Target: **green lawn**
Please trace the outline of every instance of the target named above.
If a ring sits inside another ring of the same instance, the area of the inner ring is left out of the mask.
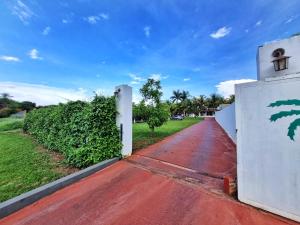
[[[75,169],[67,167],[61,163],[62,156],[58,154],[50,152],[44,149],[39,145],[30,137],[22,133],[21,129],[17,130],[14,129],[21,127],[14,124],[21,122],[23,121],[19,119],[0,119],[0,130],[1,128],[0,137],[0,202],[1,202],[55,180],[70,173],[75,171]],[[9,129],[14,131],[7,131]]]
[[[76,171],[76,169],[67,167],[61,163],[63,159],[61,155],[44,149],[33,140],[30,136],[23,134],[20,128],[23,121],[20,119],[0,119],[0,202],[1,202],[55,180],[72,172]],[[156,129],[153,134],[152,134],[146,123],[133,124],[133,145],[134,151],[159,141],[168,136],[194,124],[199,122],[202,118],[188,118],[181,121],[169,121],[161,127]]]
[[[202,118],[185,118],[184,120],[180,121],[171,120],[162,126],[158,128],[156,128],[154,133],[151,132],[147,124],[145,123],[137,123],[133,125],[133,150],[137,150],[140,149],[157,142],[181,130],[199,122],[204,119]]]
[[[23,119],[13,118],[0,118],[0,131],[6,131],[11,130],[18,129],[23,127]]]

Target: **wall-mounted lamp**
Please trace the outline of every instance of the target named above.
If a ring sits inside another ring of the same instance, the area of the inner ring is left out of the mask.
[[[272,54],[272,55],[275,59],[271,62],[273,62],[275,71],[279,71],[283,70],[288,69],[288,63],[290,56],[284,56],[285,52],[286,51],[282,48],[277,48],[279,49],[274,50]]]
[[[121,89],[119,87],[116,91],[115,89],[114,95],[116,96],[120,93]]]

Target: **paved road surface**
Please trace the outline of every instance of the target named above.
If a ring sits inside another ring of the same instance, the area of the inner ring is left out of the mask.
[[[190,225],[194,224],[211,225],[267,225],[298,224],[296,223],[241,203],[223,194],[222,190],[223,178],[226,175],[236,176],[236,155],[235,146],[229,139],[213,118],[209,118],[202,122],[184,130],[156,144],[137,152],[136,154],[61,190],[1,220],[0,224],[29,224],[44,225],[51,224],[55,225],[66,224],[74,225],[79,224],[91,224],[150,225]]]

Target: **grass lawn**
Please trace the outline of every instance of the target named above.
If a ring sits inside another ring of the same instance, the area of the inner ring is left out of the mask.
[[[62,155],[45,149],[38,144],[29,136],[25,134],[18,128],[22,127],[23,121],[22,119],[17,119],[7,118],[5,119],[0,119],[0,202],[1,202],[48,183],[73,172],[77,171],[77,169],[68,167],[62,163],[63,158]],[[202,118],[187,118],[181,121],[169,121],[161,127],[156,129],[154,133],[151,132],[147,124],[143,123],[133,124],[133,146],[134,150],[142,148],[159,141],[168,136],[173,134],[202,120]]]
[[[55,180],[72,172],[76,171],[76,169],[67,167],[61,163],[62,159],[63,159],[61,155],[45,150],[30,137],[26,135],[20,130],[8,131],[4,131],[0,132],[0,202],[1,202]],[[10,129],[14,129],[18,126],[11,125],[15,123],[11,120],[20,120],[18,119],[1,119],[0,124],[0,129],[8,130],[8,126]]]
[[[185,119],[181,121],[176,120],[171,120],[167,122],[167,123],[160,127],[155,129],[155,131],[153,134],[146,123],[137,123],[133,125],[133,150],[137,150],[143,148],[147,146],[155,143],[181,130],[199,122],[204,119],[202,118],[185,118]]]
[[[23,127],[23,119],[13,118],[0,118],[0,131],[6,131],[11,130],[18,129]]]

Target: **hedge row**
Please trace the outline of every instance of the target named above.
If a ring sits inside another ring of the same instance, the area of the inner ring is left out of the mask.
[[[96,96],[93,101],[89,103],[85,102],[79,101],[36,109],[27,114],[24,123],[24,131],[30,134],[37,139],[37,141],[49,149],[63,153],[68,164],[81,168],[86,167],[109,158],[120,156],[121,144],[119,131],[116,125],[116,121],[117,111],[114,97],[110,97]]]

